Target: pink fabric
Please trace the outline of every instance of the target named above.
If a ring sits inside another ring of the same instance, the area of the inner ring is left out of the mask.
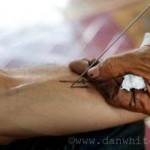
[[[97,58],[107,46],[114,36],[120,32],[120,30],[117,26],[109,16],[104,14],[105,15],[99,15],[90,17],[85,19],[70,23],[65,23],[55,26],[51,26],[47,24],[36,25],[25,28],[21,30],[3,32],[3,34],[0,34],[0,68],[9,67],[17,67],[38,65],[53,64],[59,64],[66,65],[72,60],[80,57]],[[107,57],[113,53],[116,53],[128,50],[133,48],[132,42],[127,35],[124,35],[115,45],[111,50],[111,52],[107,54]]]

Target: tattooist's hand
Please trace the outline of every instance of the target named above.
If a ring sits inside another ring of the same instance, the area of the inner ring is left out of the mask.
[[[111,57],[103,61],[102,61],[98,64],[90,69],[89,68],[88,75],[88,76],[92,78],[96,78],[96,80],[102,81],[125,75],[126,74],[132,74],[136,75],[141,76],[147,79],[150,79],[150,47],[146,46],[143,47],[127,53],[122,54],[117,56]]]
[[[101,93],[108,103],[112,105],[120,108],[124,108],[128,110],[145,113],[150,115],[150,86],[149,82],[150,76],[149,69],[150,71],[150,64],[148,65],[144,64],[143,61],[149,63],[150,63],[150,58],[149,49],[146,47],[144,47],[142,53],[137,50],[133,51],[133,52],[118,56],[113,57],[101,62],[97,65],[96,66],[99,70],[95,72],[95,70],[89,71],[86,75],[87,78],[96,77],[93,83],[97,90]],[[122,83],[123,77],[122,75],[129,73],[133,73],[142,76],[146,77],[148,79],[145,79],[145,83],[147,87],[147,91],[141,90],[135,90],[129,91],[121,89],[120,88]],[[90,60],[84,59],[85,60],[80,60],[71,62],[70,65],[71,70],[79,74],[80,74],[88,67],[91,62]],[[95,75],[91,76],[90,77],[91,72]],[[132,58],[131,60],[128,58]],[[124,61],[125,64],[123,64]]]

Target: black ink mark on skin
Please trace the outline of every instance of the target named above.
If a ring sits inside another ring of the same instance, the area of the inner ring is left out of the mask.
[[[80,79],[82,80],[78,81],[79,84],[84,84],[82,85],[77,85],[73,87],[70,88],[88,88],[88,85],[85,84],[88,83],[88,80],[84,79]],[[64,83],[73,83],[75,81],[73,80],[59,80],[59,82]]]
[[[88,85],[83,85],[85,86],[74,86],[70,88],[88,88]]]

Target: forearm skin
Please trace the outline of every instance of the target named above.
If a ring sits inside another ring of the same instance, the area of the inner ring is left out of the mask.
[[[40,69],[39,68],[6,70],[7,74],[9,74],[10,79],[8,87],[4,89],[2,88],[4,83],[0,85],[2,89],[3,89],[0,95],[0,135],[3,136],[27,137],[47,135],[62,135],[104,129],[128,123],[143,119],[147,116],[139,113],[135,113],[120,109],[115,108],[108,105],[100,94],[96,91],[91,84],[88,89],[73,88],[75,89],[70,88],[70,84],[60,83],[59,80],[62,79],[76,79],[77,75],[73,74],[68,68],[56,67],[45,67]]]

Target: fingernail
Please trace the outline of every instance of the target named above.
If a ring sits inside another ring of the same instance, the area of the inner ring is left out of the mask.
[[[97,67],[92,67],[92,68],[88,70],[88,76],[92,78],[95,78],[99,76],[100,75],[99,68]]]

